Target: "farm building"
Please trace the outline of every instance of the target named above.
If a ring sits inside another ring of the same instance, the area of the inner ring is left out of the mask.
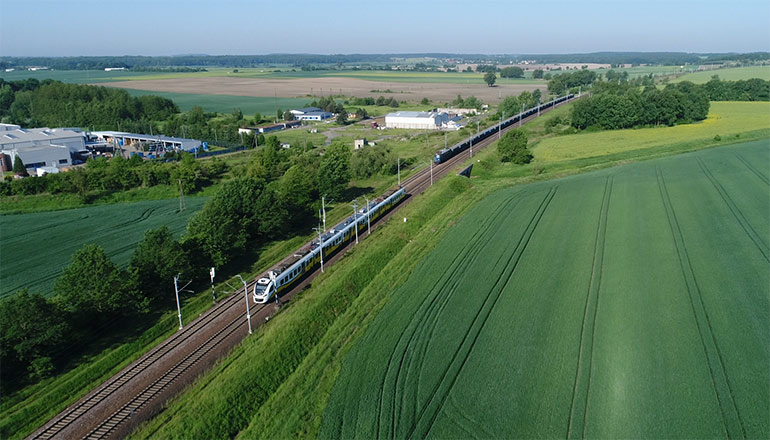
[[[387,128],[393,128],[416,129],[433,130],[442,128],[442,126],[449,122],[449,117],[447,113],[429,112],[403,111],[387,114],[385,120]]]
[[[322,109],[315,107],[308,107],[306,108],[289,110],[295,118],[295,119],[300,121],[305,120],[314,120],[319,121],[329,119],[333,117],[332,113],[324,111]]]
[[[0,124],[0,153],[7,155],[12,163],[18,155],[28,169],[34,169],[45,166],[54,167],[64,167],[72,164],[72,155],[87,153],[84,135],[75,129],[63,129],[35,128],[25,129],[13,124]]]
[[[170,137],[159,135],[150,135],[111,131],[96,131],[90,133],[108,143],[115,141],[122,146],[128,146],[134,144],[148,143],[159,145],[165,150],[175,150],[194,151],[201,147],[201,141],[193,139]]]

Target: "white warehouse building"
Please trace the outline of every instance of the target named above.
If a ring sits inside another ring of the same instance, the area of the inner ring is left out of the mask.
[[[13,124],[0,124],[0,153],[10,156],[11,164],[18,155],[27,169],[34,169],[42,167],[65,167],[72,164],[71,155],[86,152],[84,134],[72,129],[63,129],[35,128],[25,129]]]
[[[402,111],[386,114],[385,122],[387,128],[419,129],[428,130],[433,130],[440,129],[449,122],[449,115],[445,113],[431,112]]]

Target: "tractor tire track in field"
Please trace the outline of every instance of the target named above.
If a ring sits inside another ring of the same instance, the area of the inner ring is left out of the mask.
[[[558,187],[552,187],[543,200],[525,229],[509,258],[505,267],[498,277],[493,287],[488,293],[462,340],[458,346],[427,401],[423,406],[408,432],[406,438],[418,437],[423,438],[428,436],[432,427],[440,412],[445,400],[457,381],[492,311],[511,279],[516,268],[545,212],[556,194]]]
[[[724,188],[710,171],[704,161],[700,158],[696,158],[701,169],[714,187],[748,237],[749,237],[763,255],[765,259],[770,263],[770,250],[768,246],[754,229],[741,211],[737,206]]]
[[[770,179],[760,171],[756,168],[740,154],[736,154],[736,156],[746,167],[762,181],[767,185],[770,186]]]
[[[382,433],[382,419],[387,415],[382,413],[385,405],[384,392],[386,388],[391,389],[396,393],[398,385],[398,379],[394,385],[387,384],[389,374],[392,368],[396,368],[399,374],[402,369],[406,352],[424,320],[424,315],[431,312],[435,307],[436,300],[442,292],[449,292],[449,296],[454,293],[457,284],[462,277],[458,268],[471,263],[478,257],[478,250],[488,241],[484,239],[490,231],[494,233],[499,222],[504,221],[503,214],[507,212],[510,204],[515,201],[518,205],[518,191],[507,200],[501,203],[494,216],[489,217],[474,233],[461,251],[457,253],[453,260],[446,268],[442,277],[429,294],[425,296],[405,331],[401,335],[390,357],[381,383],[378,402],[378,411],[376,436],[394,436],[396,427],[394,419],[395,415],[396,395],[392,395],[390,432]],[[394,367],[394,359],[401,346],[403,351],[398,366]],[[404,342],[407,335],[409,340]]]
[[[419,353],[415,356],[412,356],[406,370],[405,381],[408,385],[409,374],[413,372],[417,375],[415,390],[412,394],[410,418],[415,418],[420,388],[419,379],[422,374],[430,342],[435,340],[435,332],[440,321],[440,317],[456,291],[458,285],[465,276],[455,276],[455,281],[449,290],[450,294],[446,295],[435,313],[420,322],[421,327],[415,350]],[[494,222],[489,225],[493,234],[501,227],[507,213],[516,208],[521,200],[517,198],[519,191],[508,199],[494,215]],[[491,240],[492,236],[487,239],[481,237],[471,252],[472,259],[466,265],[473,266],[481,256],[483,247]],[[401,393],[401,413],[404,414],[403,403],[405,393]],[[502,254],[496,264],[502,260]],[[400,421],[403,417],[395,417]]]
[[[656,166],[656,173],[659,189],[674,243],[685,285],[703,350],[707,361],[716,399],[723,418],[725,433],[729,438],[747,438],[746,433],[740,413],[737,407],[719,347],[715,338],[708,313],[690,260],[684,239],[666,184],[664,176],[659,166]]]
[[[606,235],[609,206],[614,180],[614,175],[606,178],[604,191],[597,224],[594,254],[588,289],[587,289],[585,305],[580,337],[579,350],[567,429],[567,439],[579,436],[585,438],[592,365],[595,336],[596,321],[598,310]],[[587,361],[583,359],[587,355]]]

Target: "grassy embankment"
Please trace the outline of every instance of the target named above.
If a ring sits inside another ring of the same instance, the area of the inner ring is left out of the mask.
[[[408,206],[403,214],[410,218],[406,226],[400,222],[390,223],[355,251],[359,256],[354,259],[344,259],[280,315],[260,330],[255,338],[250,338],[217,368],[194,385],[190,392],[177,398],[164,413],[141,429],[136,437],[195,435],[214,437],[232,436],[240,432],[243,438],[270,438],[317,434],[329,394],[339,372],[344,355],[392,293],[414,269],[418,259],[435,246],[436,238],[462,215],[470,204],[494,190],[529,181],[546,179],[649,157],[678,153],[677,148],[663,145],[655,149],[628,151],[602,158],[585,151],[583,157],[567,161],[519,166],[497,163],[492,148],[480,153],[470,188],[460,187],[465,180],[452,178],[439,183],[421,198],[419,205]],[[392,242],[403,247],[399,253],[389,254],[387,250]],[[334,292],[347,291],[342,303],[336,302]],[[305,329],[307,322],[319,323],[310,331]],[[368,274],[365,281],[351,274]],[[243,419],[250,416],[251,423],[247,429]],[[276,374],[265,376],[262,372],[277,370]],[[563,136],[564,142],[570,142],[573,136]],[[686,145],[685,150],[699,148],[695,145]],[[418,228],[406,236],[408,227]],[[422,218],[414,213],[423,208]],[[216,408],[212,412],[201,408]]]

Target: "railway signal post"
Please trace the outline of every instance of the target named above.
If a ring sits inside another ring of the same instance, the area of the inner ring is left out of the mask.
[[[247,284],[240,274],[235,275],[241,280],[244,286],[244,291],[246,306],[247,315],[248,329],[249,334],[252,334],[251,318],[250,313],[248,297],[248,289]]]

